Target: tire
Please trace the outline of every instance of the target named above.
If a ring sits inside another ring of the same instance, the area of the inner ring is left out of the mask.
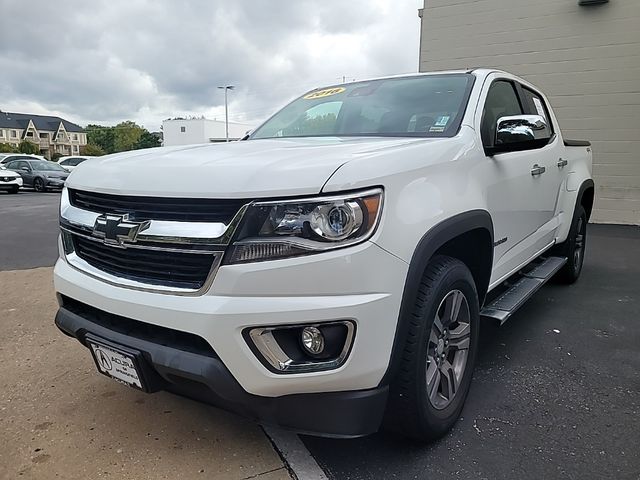
[[[459,417],[469,390],[475,364],[479,333],[479,314],[478,297],[474,280],[468,268],[459,260],[445,256],[438,256],[430,261],[423,275],[409,321],[409,328],[401,359],[401,364],[396,378],[392,380],[385,426],[405,436],[421,442],[429,442],[440,438],[450,430]],[[448,313],[455,304],[459,305],[456,322],[448,324]],[[457,385],[452,394],[448,387]],[[455,327],[449,331],[448,326]],[[453,378],[454,382],[446,381]]]
[[[36,178],[35,178],[33,183],[33,187],[36,192],[46,192],[46,187],[43,179],[39,177],[38,177]]]
[[[581,273],[583,265],[587,238],[586,234],[587,218],[585,209],[582,205],[578,205],[575,212],[568,236],[566,241],[556,247],[554,251],[557,255],[567,257],[567,262],[559,272],[555,275],[554,280],[559,283],[572,284],[577,281]]]

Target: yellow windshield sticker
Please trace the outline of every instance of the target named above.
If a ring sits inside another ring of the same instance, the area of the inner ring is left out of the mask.
[[[308,94],[303,97],[305,99],[316,99],[330,96],[342,93],[347,89],[343,87],[337,87],[335,88],[325,89],[312,92]]]

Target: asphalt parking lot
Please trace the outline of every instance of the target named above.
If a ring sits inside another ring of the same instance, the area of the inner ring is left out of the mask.
[[[385,433],[358,440],[334,440],[303,437],[303,442],[330,479],[402,479],[446,477],[468,479],[558,478],[583,479],[640,479],[640,273],[640,228],[590,225],[586,261],[581,279],[574,286],[547,285],[501,328],[483,324],[482,348],[474,380],[462,417],[451,434],[433,445],[416,445]],[[1,374],[0,427],[13,446],[7,458],[0,450],[0,479],[6,459],[27,462],[16,470],[27,476],[38,470],[42,451],[47,432],[55,429],[62,446],[55,451],[70,463],[78,460],[70,449],[79,429],[100,428],[99,434],[87,436],[102,447],[95,460],[113,476],[126,466],[151,478],[176,478],[195,455],[198,470],[207,455],[242,455],[244,450],[219,452],[216,443],[237,435],[261,452],[259,458],[245,462],[247,478],[277,478],[285,478],[286,473],[276,454],[249,421],[166,394],[147,396],[113,384],[93,372],[89,361],[64,368],[79,390],[75,402],[73,392],[55,395],[56,379],[43,378],[37,366],[46,363],[40,352],[51,352],[54,363],[61,350],[82,350],[54,330],[52,310],[50,328],[45,323],[32,332],[27,319],[5,331],[0,346],[0,361],[17,358],[19,346],[29,360],[14,367],[33,377],[8,380],[9,366]],[[0,195],[0,271],[50,267],[56,259],[57,211],[58,194],[22,193],[18,195]],[[18,293],[25,311],[45,289],[50,269],[3,273],[0,277],[0,291]],[[154,462],[125,457],[132,448],[158,453],[156,465],[176,464],[161,475],[152,475]],[[212,471],[207,465],[205,478],[239,478]],[[25,418],[16,418],[20,410],[5,401],[24,402]],[[26,392],[43,395],[40,410]],[[63,425],[47,425],[46,415],[63,420]],[[130,422],[120,438],[115,433],[123,422]],[[25,341],[17,347],[6,339]],[[47,308],[56,308],[51,298]],[[55,472],[66,478],[64,469]],[[42,306],[39,315],[48,315]],[[219,426],[221,433],[211,434]]]

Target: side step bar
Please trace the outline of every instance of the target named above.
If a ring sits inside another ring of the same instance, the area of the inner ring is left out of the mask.
[[[566,264],[568,258],[562,257],[548,257],[528,272],[519,274],[520,278],[513,283],[500,295],[482,308],[480,312],[481,316],[497,320],[502,324],[559,270]]]

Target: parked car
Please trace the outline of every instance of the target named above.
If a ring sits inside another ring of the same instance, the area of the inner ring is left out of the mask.
[[[5,165],[11,161],[16,160],[46,160],[44,157],[35,155],[18,153],[4,153],[0,155],[0,165]]]
[[[480,69],[367,80],[313,90],[293,101],[256,129],[246,141],[122,153],[88,163],[71,175],[60,202],[61,240],[54,276],[60,306],[55,323],[89,349],[100,373],[147,392],[167,389],[271,423],[311,434],[349,437],[377,432],[385,416],[390,427],[423,442],[445,435],[457,419],[466,400],[478,351],[481,317],[503,323],[550,278],[573,284],[581,274],[594,192],[590,143],[565,139],[547,98],[532,84],[504,71]]]
[[[87,160],[96,157],[90,156],[64,156],[57,159],[57,163],[68,171],[72,171],[78,165],[83,162]]]
[[[43,192],[49,189],[62,189],[69,174],[63,167],[54,162],[37,159],[28,159],[23,157],[22,159],[12,160],[5,164],[6,169],[19,173],[22,178],[25,186],[31,187],[39,192]]]
[[[6,191],[10,193],[17,194],[20,188],[23,184],[23,181],[20,175],[14,171],[8,170],[4,166],[0,165],[0,191]]]

